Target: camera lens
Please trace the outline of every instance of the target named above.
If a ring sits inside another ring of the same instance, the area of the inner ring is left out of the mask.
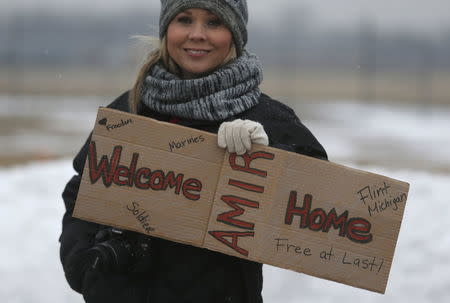
[[[132,256],[129,245],[126,242],[115,239],[110,239],[110,240],[96,244],[92,249],[98,253],[98,259],[95,265],[99,270],[105,271],[109,271],[124,272],[128,267],[132,261]]]

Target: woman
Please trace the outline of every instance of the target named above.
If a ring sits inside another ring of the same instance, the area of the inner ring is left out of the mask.
[[[257,57],[246,51],[247,34],[246,25],[248,17],[246,0],[162,0],[160,20],[160,48],[149,55],[149,61],[142,67],[133,89],[117,99],[108,107],[219,134],[218,145],[241,155],[251,148],[252,143],[263,144],[319,158],[326,159],[326,153],[314,136],[302,125],[292,109],[261,93],[258,87],[262,80],[262,69]],[[83,294],[86,302],[262,302],[262,265],[257,263],[198,248],[130,232],[116,230],[108,227],[76,219],[71,216],[76,198],[87,152],[88,140],[74,160],[74,167],[77,173],[66,186],[63,195],[66,207],[61,238],[61,259],[67,280],[72,288]]]

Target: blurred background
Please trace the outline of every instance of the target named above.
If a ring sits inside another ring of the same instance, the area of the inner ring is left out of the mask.
[[[264,66],[263,91],[292,107],[324,146],[333,162],[398,178],[412,185],[386,295],[381,296],[342,285],[266,266],[264,290],[266,302],[330,301],[359,299],[368,302],[450,302],[450,239],[444,231],[450,228],[450,209],[447,198],[450,181],[450,6],[449,0],[343,0],[339,1],[289,0],[248,0],[250,14],[248,49],[259,56]],[[3,302],[82,302],[81,297],[71,291],[65,282],[58,258],[58,238],[60,231],[60,219],[64,211],[60,194],[65,184],[73,173],[70,162],[91,130],[98,106],[109,104],[114,98],[131,87],[149,47],[131,37],[135,35],[158,35],[159,0],[65,0],[26,0],[0,1],[0,234],[3,243],[0,252],[0,297]]]

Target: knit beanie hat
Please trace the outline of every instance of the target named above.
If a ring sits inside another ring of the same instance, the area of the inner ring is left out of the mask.
[[[199,8],[209,10],[221,19],[232,33],[234,40],[238,56],[241,55],[244,48],[247,42],[247,30],[246,25],[248,21],[248,10],[246,0],[161,0],[161,8],[159,28],[159,35],[161,39],[165,36],[169,24],[176,15],[185,10],[191,8]]]

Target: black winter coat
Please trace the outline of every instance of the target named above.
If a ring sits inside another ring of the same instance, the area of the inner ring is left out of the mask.
[[[151,255],[153,267],[146,273],[130,272],[126,274],[106,273],[90,269],[84,260],[85,252],[94,245],[94,239],[101,225],[73,218],[72,214],[87,153],[88,140],[74,160],[73,165],[77,174],[69,181],[63,193],[66,210],[63,220],[63,227],[60,239],[61,244],[60,253],[61,260],[68,283],[76,291],[82,293],[88,303],[106,302],[110,303],[119,302],[146,302],[150,303],[191,302],[202,303],[231,302],[262,303],[262,264],[249,261],[207,250],[155,238],[151,238]],[[269,138],[269,145],[286,150],[322,159],[327,159],[325,150],[289,107],[262,94],[259,104],[229,120],[240,118],[261,122]],[[216,133],[221,122],[197,121],[182,119],[177,124]],[[128,112],[128,93],[125,93],[107,107]],[[163,121],[169,121],[170,117],[156,113],[144,107],[139,114]]]

